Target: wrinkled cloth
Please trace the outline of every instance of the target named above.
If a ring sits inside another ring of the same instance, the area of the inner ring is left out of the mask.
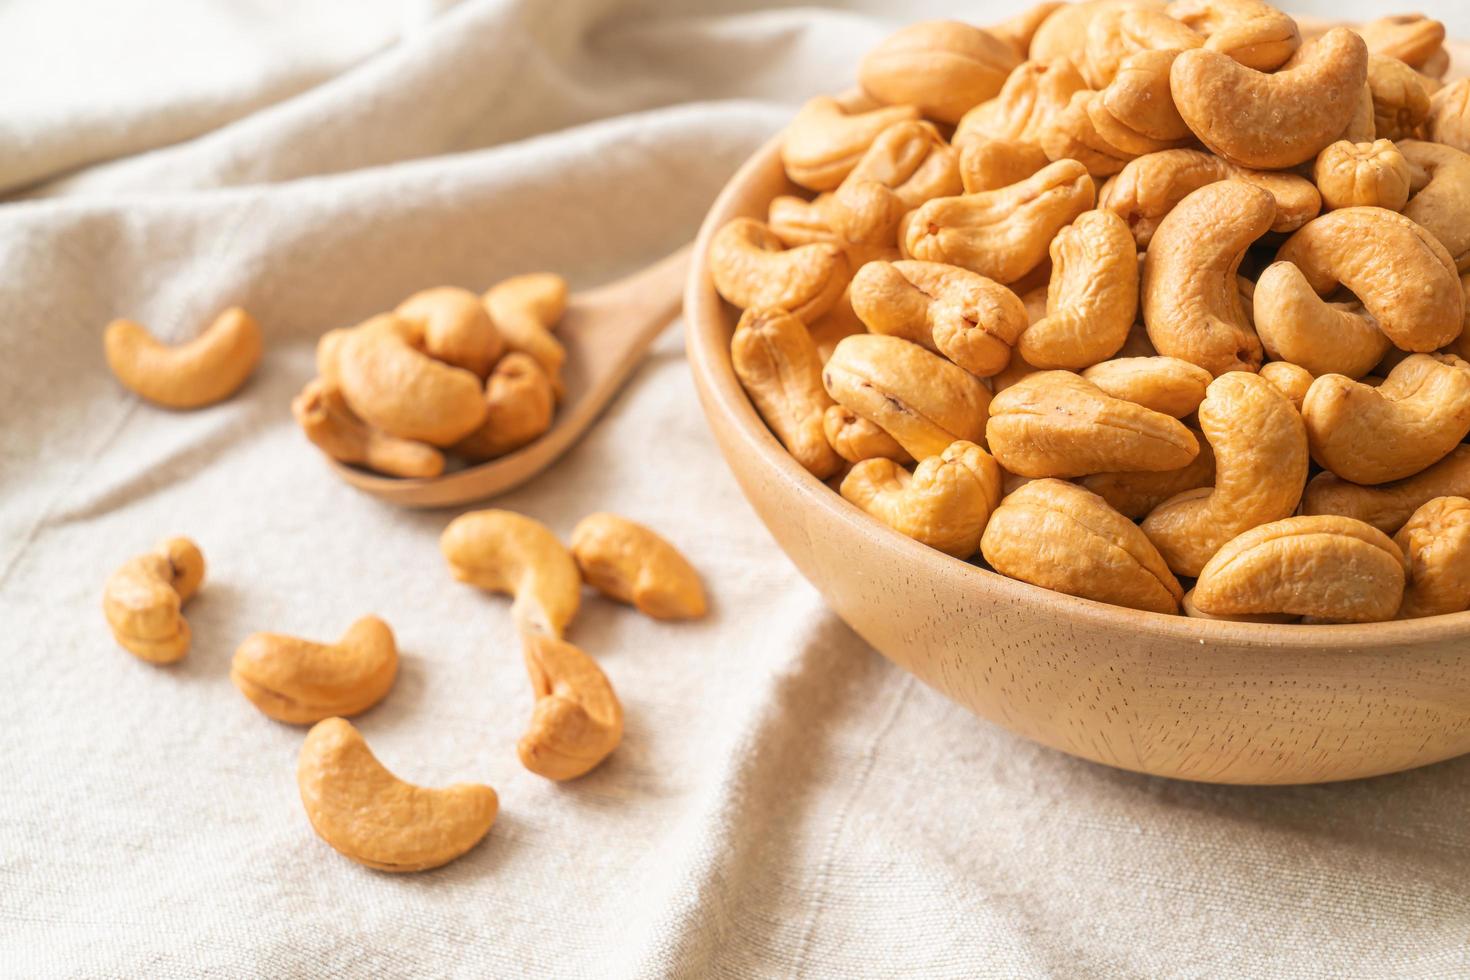
[[[24,0],[0,6],[0,613],[0,973],[16,976],[486,976],[689,977],[1466,976],[1470,963],[1470,759],[1353,784],[1271,789],[1209,787],[1123,773],[1044,749],[974,717],[881,658],[828,611],[754,518],[710,440],[684,363],[679,328],[668,332],[595,429],[549,472],[494,503],[540,518],[564,536],[585,513],[607,509],[649,523],[683,548],[707,581],[713,611],[700,623],[658,623],[589,593],[570,636],[603,664],[627,707],[624,744],[589,777],[556,786],[521,769],[513,747],[532,705],[506,601],[451,581],[436,541],[454,511],[400,511],[341,484],[292,424],[287,403],[312,374],[315,337],[389,307],[417,288],[449,283],[480,289],[509,274],[553,268],[585,288],[629,272],[688,241],[723,181],[809,95],[851,85],[857,58],[903,16],[1002,17],[1014,8],[987,2],[755,9],[738,2],[162,0],[144,5]],[[266,720],[229,683],[229,656],[247,633],[268,629],[327,641],[368,612],[391,622],[402,649],[402,673],[387,700],[357,720],[375,753],[401,777],[426,785],[482,780],[499,790],[503,811],[485,843],[440,871],[394,877],[351,864],[311,833],[294,781],[303,730]],[[253,380],[232,401],[177,414],[142,404],[110,378],[100,348],[104,324],[127,315],[178,341],[235,303],[262,323],[268,350]],[[114,645],[99,609],[103,580],[125,559],[177,534],[193,536],[210,564],[203,592],[185,609],[195,638],[187,660],[160,669]],[[1447,0],[1430,8],[1470,37],[1465,8]],[[1383,11],[1367,2],[1332,4],[1340,16]]]

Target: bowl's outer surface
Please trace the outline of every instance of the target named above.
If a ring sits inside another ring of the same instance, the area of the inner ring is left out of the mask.
[[[1399,771],[1470,752],[1470,613],[1366,626],[1275,626],[1204,621],[1128,610],[1050,592],[969,565],[914,542],[861,512],[800,467],[782,448],[753,409],[733,373],[728,346],[738,313],[717,297],[708,274],[706,257],[712,233],[735,216],[763,217],[772,196],[794,192],[780,165],[777,139],[754,155],[723,191],[701,229],[685,299],[689,360],[706,415],[718,444],[748,499],[781,547],[841,618],[885,656],[977,714],[1026,737],[1081,757],[1136,771],[1209,782],[1271,784],[1331,781]]]

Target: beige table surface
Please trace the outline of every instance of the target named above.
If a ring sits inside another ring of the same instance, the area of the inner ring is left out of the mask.
[[[808,95],[850,85],[856,58],[898,20],[948,12],[983,20],[1005,8],[977,2],[754,9],[740,2],[159,0],[140,5],[27,0],[0,5],[0,264],[0,974],[11,976],[1251,976],[1466,976],[1470,963],[1470,760],[1356,784],[1265,790],[1187,785],[1116,772],[1041,749],[971,717],[880,659],[828,612],[759,526],[709,442],[674,330],[599,425],[556,469],[501,502],[567,532],[583,513],[606,508],[649,522],[683,545],[709,582],[714,612],[701,624],[659,625],[590,595],[571,635],[603,663],[628,708],[626,741],[607,765],[573,785],[551,785],[519,768],[512,746],[531,706],[505,603],[451,582],[435,543],[451,513],[399,513],[337,484],[291,424],[286,403],[312,372],[313,338],[438,283],[483,287],[509,273],[554,267],[584,286],[632,269],[687,239],[727,174]],[[420,783],[483,780],[499,789],[503,814],[484,846],[439,872],[395,878],[341,860],[310,832],[293,781],[300,730],[268,722],[235,692],[226,675],[233,646],[255,629],[329,638],[369,611],[393,623],[405,654],[397,689],[359,724],[386,764]],[[256,377],[234,402],[193,414],[166,414],[128,398],[105,372],[99,338],[107,319],[126,314],[180,339],[228,303],[245,304],[263,323],[269,350]],[[166,534],[193,535],[210,559],[209,582],[188,612],[197,640],[182,665],[155,669],[115,648],[100,617],[100,585],[114,566]],[[1434,3],[1470,35],[1466,4]],[[1312,4],[1344,16],[1379,4]]]

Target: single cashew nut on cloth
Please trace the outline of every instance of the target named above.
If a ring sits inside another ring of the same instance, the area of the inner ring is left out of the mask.
[[[954,441],[978,442],[983,437],[991,393],[970,373],[918,345],[897,337],[878,334],[861,334],[842,339],[821,373],[826,390],[833,400],[888,432],[914,459],[921,460],[940,454]]]
[[[832,404],[823,415],[823,429],[828,442],[840,457],[851,464],[870,459],[882,458],[905,464],[914,462],[913,458],[883,429],[844,406]]]
[[[1271,383],[1290,399],[1293,405],[1300,411],[1306,395],[1314,380],[1313,375],[1306,369],[1294,363],[1283,361],[1274,361],[1263,364],[1258,374]]]
[[[1335,28],[1301,48],[1280,70],[1267,74],[1243,65],[1228,55],[1207,47],[1183,52],[1173,61],[1170,86],[1175,104],[1192,131],[1216,154],[1239,165],[1261,169],[1287,169],[1307,161],[1340,136],[1353,118],[1367,74],[1368,51],[1361,37],[1346,28]]]
[[[623,709],[610,683],[594,660],[574,645],[541,633],[522,633],[523,653],[536,700],[531,721],[518,743],[518,755],[525,769],[549,779],[560,781],[580,777],[601,763],[620,743],[623,730]]]
[[[1329,296],[1340,286],[1349,289],[1363,305],[1365,312],[1396,347],[1409,351],[1429,353],[1457,338],[1464,325],[1464,297],[1452,258],[1435,236],[1411,219],[1383,208],[1353,208],[1332,211],[1308,223],[1281,246],[1276,259],[1297,265],[1309,286],[1321,297]],[[1301,364],[1316,373],[1311,364]]]
[[[1118,358],[1101,362],[1083,371],[1081,377],[1112,397],[1123,399],[1175,418],[1182,418],[1194,412],[1203,400],[1212,378],[1204,369],[1176,358],[1154,356]]]
[[[552,332],[565,313],[567,302],[567,284],[564,278],[552,273],[530,273],[512,277],[496,284],[483,294],[481,301],[503,342],[505,351],[523,353],[535,359],[547,376],[558,399],[563,393],[562,369],[566,358],[565,348]]]
[[[474,372],[435,360],[422,351],[422,332],[416,324],[385,313],[357,326],[342,340],[338,352],[336,370],[343,396],[354,413],[371,426],[395,437],[441,446],[449,446],[481,425],[486,411],[479,378]]]
[[[1312,617],[1333,622],[1376,622],[1393,618],[1399,609],[1405,586],[1405,561],[1398,547],[1382,532],[1362,522],[1337,516],[1296,516],[1268,523],[1244,532],[1221,547],[1200,572],[1193,596],[1194,605],[1207,614],[1221,616],[1279,613]]]
[[[1246,315],[1236,275],[1246,249],[1270,228],[1276,211],[1272,196],[1263,189],[1234,179],[1208,184],[1190,194],[1162,219],[1149,247],[1142,274],[1142,307],[1149,338],[1160,354],[1185,360],[1209,371],[1217,377],[1231,371],[1255,371],[1262,361],[1262,346]]]
[[[581,575],[570,553],[546,526],[531,518],[506,510],[481,510],[462,515],[451,522],[440,536],[440,548],[455,578],[481,589],[513,595],[512,614],[521,630],[561,637],[580,605]]]
[[[479,296],[471,291],[455,287],[439,287],[417,292],[398,305],[394,312],[400,319],[416,323],[422,335],[424,352],[435,359],[471,371],[483,379],[502,354],[504,342]]]
[[[939,454],[921,462],[912,474],[890,459],[870,459],[855,465],[840,485],[843,497],[896,531],[956,558],[967,559],[979,548],[981,534],[1001,497],[1002,473],[994,458],[972,442],[956,441]]]
[[[1070,225],[1061,229],[1049,245],[1052,270],[1047,296],[1046,316],[1023,330],[1016,347],[1028,363],[1039,368],[1082,369],[1111,357],[1122,347],[1137,316],[1139,290],[1139,272],[1136,245],[1124,221],[1112,212],[1096,210],[1083,213]]]
[[[1196,576],[1220,546],[1247,529],[1292,515],[1300,499],[1309,469],[1307,436],[1302,418],[1285,394],[1268,381],[1250,373],[1231,372],[1213,380],[1198,411],[1200,426],[1215,455],[1215,485],[1184,492],[1160,504],[1142,523],[1142,529],[1177,575]]]
[[[1410,167],[1403,154],[1393,142],[1387,139],[1378,139],[1371,143],[1353,143],[1343,140],[1333,143],[1320,153],[1314,165],[1314,177],[1326,209],[1333,210],[1349,207],[1376,206],[1399,212],[1408,201],[1410,190]]]
[[[1413,618],[1461,612],[1470,607],[1470,500],[1463,497],[1440,497],[1429,501],[1416,510],[1393,539],[1408,561],[1408,582],[1398,614],[1399,618]]]
[[[1294,363],[1313,375],[1339,374],[1351,378],[1363,378],[1393,346],[1374,318],[1358,302],[1329,302],[1321,298],[1298,266],[1290,262],[1276,262],[1262,272],[1253,295],[1253,320],[1264,350],[1279,363]]]
[[[317,723],[306,736],[298,757],[297,783],[304,808],[315,832],[340,854],[368,867],[387,872],[413,872],[439,867],[465,854],[485,837],[498,814],[498,797],[490,786],[462,783],[439,789],[416,786],[399,779],[376,758],[359,732],[343,718],[330,718]]]
[[[1213,451],[1199,430],[1190,429],[1200,446],[1200,453],[1186,465],[1177,469],[1157,472],[1120,472],[1092,474],[1077,480],[1078,484],[1103,498],[1110,506],[1131,520],[1140,521],[1164,501],[1184,492],[1213,486],[1215,481],[1215,461]]]
[[[992,453],[1007,472],[1028,477],[1073,477],[1102,472],[1175,470],[1190,463],[1200,450],[1196,439],[1178,419],[1109,395],[1082,377],[1065,371],[1045,371],[1032,374],[993,398],[985,434]]]
[[[1402,214],[1421,225],[1443,245],[1459,272],[1470,271],[1470,155],[1451,146],[1415,140],[1402,140],[1398,146],[1415,173],[1413,193]]]
[[[919,119],[919,109],[912,105],[885,106],[865,111],[848,110],[833,97],[819,96],[808,101],[788,125],[783,135],[781,157],[787,176],[798,185],[817,191],[832,191],[845,179],[880,133],[895,123]]]
[[[1133,523],[1109,507],[1103,499],[1081,487],[1054,478],[1030,482],[1006,496],[991,516],[980,543],[985,561],[1000,574],[1066,594],[1154,612],[1177,613],[1183,589],[1152,544]]]
[[[608,513],[596,513],[583,518],[572,531],[570,550],[584,580],[605,595],[633,606],[654,619],[695,619],[706,615],[707,605],[704,590],[697,572],[675,547],[651,529],[622,517]]]
[[[254,319],[240,307],[226,309],[197,338],[173,347],[156,340],[143,325],[122,318],[109,323],[104,335],[104,350],[111,371],[127,389],[156,404],[173,409],[193,409],[220,402],[235,393],[249,377],[259,361],[263,349],[261,333]]]
[[[1431,96],[1429,117],[1426,121],[1426,134],[1430,141],[1451,146],[1463,152],[1470,152],[1470,78],[1461,78],[1452,82]]]
[[[397,675],[398,655],[395,638],[388,624],[374,616],[365,616],[353,624],[335,644],[324,644],[275,633],[253,633],[242,642],[232,658],[230,678],[240,692],[268,717],[291,724],[312,724],[333,716],[347,717],[366,711],[381,700],[391,688]]]
[[[1059,160],[1021,182],[996,190],[931,200],[904,218],[903,243],[909,257],[960,266],[1003,284],[1014,283],[1043,262],[1055,233],[1093,205],[1096,191],[1085,167],[1073,160]]]
[[[442,474],[445,463],[444,456],[438,449],[425,443],[391,436],[369,426],[354,414],[336,385],[318,377],[310,382],[292,402],[292,413],[308,439],[328,456],[341,462],[365,467],[388,475],[411,478],[429,478]]]
[[[915,23],[890,36],[865,56],[858,69],[859,83],[867,94],[881,103],[916,105],[925,116],[946,123],[957,123],[968,109],[998,94],[1010,71],[1021,62],[1013,47],[983,29],[955,21],[938,20]]]
[[[190,626],[180,613],[181,607],[196,593],[205,576],[205,561],[197,546],[190,539],[179,537],[165,540],[153,551],[130,559],[111,575],[104,586],[103,610],[116,642],[141,659],[158,664],[173,663],[187,655],[191,638]]]
[[[914,261],[885,262],[876,261],[865,264],[854,278],[849,291],[854,311],[872,333],[897,336],[943,355],[978,378],[997,374],[1010,360],[1012,347],[1028,323],[1024,303],[1010,290],[972,271],[941,263]]]
[[[752,219],[743,218],[730,221],[713,237],[708,258],[712,279],[720,295],[738,308],[780,308],[808,324],[831,308],[846,287],[850,277],[847,259],[840,246],[830,243],[815,243],[784,250],[779,240],[765,225]]]
[[[824,413],[833,403],[823,385],[823,363],[809,332],[799,319],[781,309],[752,308],[744,312],[732,337],[731,355],[733,368],[759,414],[790,454],[818,479],[826,479],[839,469],[842,462],[826,440],[823,424]]]
[[[553,382],[539,362],[528,354],[517,351],[503,355],[492,371],[485,385],[486,416],[479,428],[454,444],[450,451],[472,461],[488,460],[515,451],[534,441],[549,430],[555,413],[556,395]]]
[[[1316,378],[1301,407],[1312,455],[1318,463],[1342,478],[1361,484],[1381,484],[1414,475],[1442,459],[1470,433],[1470,364],[1452,355],[1415,354],[1398,364],[1379,387],[1371,387],[1334,374]]]
[[[1302,513],[1310,515],[1341,515],[1361,520],[1389,534],[1397,532],[1418,508],[1434,498],[1444,496],[1470,496],[1470,446],[1461,445],[1454,448],[1448,456],[1419,473],[1395,482],[1373,486],[1364,486],[1347,481],[1329,472],[1321,472],[1309,482],[1302,499]]]
[[[1272,72],[1282,67],[1296,53],[1302,41],[1296,21],[1261,0],[1175,0],[1167,6],[1167,14],[1206,37],[1205,48],[1227,55],[1244,66],[1263,72]]]

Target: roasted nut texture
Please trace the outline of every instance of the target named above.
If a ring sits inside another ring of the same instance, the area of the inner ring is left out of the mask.
[[[456,579],[485,590],[513,595],[512,613],[522,630],[561,637],[580,604],[581,576],[573,557],[551,531],[536,520],[510,511],[493,509],[465,513],[451,522],[441,535],[440,548]]]
[[[1043,150],[1033,144],[1012,140],[986,138],[977,134],[961,146],[958,167],[964,193],[977,193],[998,189],[1025,180],[1046,167],[1050,162]]]
[[[428,444],[391,436],[369,426],[354,414],[335,385],[322,378],[312,380],[292,402],[292,414],[310,441],[330,457],[344,463],[363,466],[386,475],[413,478],[437,477],[443,472],[445,461],[442,452]]]
[[[756,409],[791,455],[818,479],[825,479],[837,471],[842,463],[825,438],[822,415],[833,402],[823,386],[822,361],[809,332],[795,316],[778,309],[752,308],[743,314],[732,339],[732,366]]]
[[[416,323],[422,338],[424,352],[435,359],[471,371],[481,378],[485,378],[503,351],[504,343],[480,297],[471,291],[455,287],[439,287],[414,293],[393,311],[401,319]]]
[[[236,392],[251,375],[262,353],[262,337],[256,321],[240,307],[227,308],[197,338],[174,347],[157,341],[143,325],[122,318],[109,324],[104,334],[104,348],[109,367],[120,382],[131,391],[156,404],[175,409],[193,409],[220,402]]]
[[[180,537],[165,540],[153,551],[130,559],[110,576],[104,588],[103,606],[105,615],[116,642],[141,659],[159,664],[177,662],[187,654],[191,637],[189,625],[179,610],[194,594],[204,579],[205,565],[203,555],[191,540]]]
[[[1368,81],[1374,105],[1375,133],[1378,138],[1397,140],[1412,138],[1422,130],[1430,111],[1430,94],[1422,75],[1399,60],[1378,55],[1370,55],[1368,65]]]
[[[983,555],[992,568],[1003,575],[1066,594],[1161,613],[1177,613],[1183,590],[1154,547],[1135,524],[1109,507],[1102,498],[1078,486],[1060,480],[1044,479],[1030,482],[1006,496],[991,517],[980,542]]]
[[[1194,412],[1202,401],[1212,378],[1208,372],[1191,363],[1174,358],[1156,356],[1119,358],[1101,362],[1085,370],[1081,376],[1112,397],[1123,399],[1175,418],[1182,418]]]
[[[509,453],[528,445],[549,430],[554,416],[556,397],[551,379],[536,359],[525,353],[517,351],[504,355],[495,366],[485,385],[486,416],[479,428],[453,445],[450,451],[471,461],[482,461]]]
[[[1222,616],[1280,613],[1312,617],[1333,622],[1374,622],[1394,618],[1403,596],[1405,579],[1404,558],[1396,545],[1382,532],[1362,522],[1336,516],[1302,516],[1283,519],[1250,529],[1222,546],[1201,571],[1192,598],[1197,607],[1208,614]]]
[[[947,123],[957,123],[967,110],[997,94],[1011,70],[1020,63],[1014,48],[986,31],[957,21],[927,21],[908,26],[888,38],[864,57],[859,68],[859,83],[870,96],[884,104],[908,104],[917,106],[925,116]]]
[[[885,106],[865,111],[848,111],[835,98],[820,96],[808,101],[788,126],[783,136],[782,159],[787,174],[795,183],[813,190],[826,191],[835,189],[855,166],[880,133],[895,123],[919,118],[918,108],[910,105]]]
[[[561,375],[566,356],[564,347],[551,332],[564,314],[567,302],[567,283],[561,276],[551,273],[529,273],[511,277],[496,284],[483,294],[482,302],[503,341],[506,352],[527,354],[536,360],[551,381],[554,392],[560,398],[563,386]]]
[[[1268,381],[1289,398],[1295,407],[1300,411],[1307,392],[1314,380],[1313,375],[1306,369],[1296,364],[1284,361],[1273,361],[1262,365],[1259,375]]]
[[[1364,39],[1369,50],[1374,53],[1397,59],[1416,69],[1426,69],[1444,52],[1443,45],[1446,34],[1444,24],[1420,14],[1404,14],[1384,17],[1360,25],[1354,29]]]
[[[825,412],[823,418],[824,433],[830,445],[847,462],[856,463],[869,459],[882,458],[901,463],[912,463],[913,459],[885,430],[842,405],[833,404]]]
[[[359,732],[345,719],[331,717],[316,724],[306,736],[298,758],[297,784],[307,816],[317,834],[338,852],[367,867],[390,872],[414,872],[442,866],[469,851],[488,833],[499,811],[496,792],[486,785],[462,783],[436,790],[406,783],[388,771],[373,754]]]
[[[1253,321],[1265,351],[1278,362],[1297,365],[1314,375],[1338,374],[1357,379],[1371,371],[1392,345],[1376,321],[1358,302],[1327,302],[1319,296],[1300,268],[1290,262],[1276,262],[1262,272],[1253,294]]]
[[[1331,144],[1319,154],[1314,167],[1314,177],[1326,208],[1332,210],[1348,207],[1375,206],[1399,212],[1408,201],[1410,186],[1410,168],[1401,151],[1389,139],[1379,139],[1371,143],[1351,143],[1345,140]]]
[[[1059,230],[1049,247],[1053,270],[1047,294],[1046,316],[1024,329],[1017,348],[1028,363],[1040,368],[1080,369],[1106,359],[1120,350],[1137,316],[1139,285],[1138,259],[1134,241],[1123,219],[1108,211],[1095,210],[1083,213],[1072,224]]]
[[[1429,140],[1451,146],[1463,152],[1470,152],[1470,78],[1460,78],[1443,87],[1431,97],[1430,113],[1426,123],[1426,134]]]
[[[1310,515],[1341,515],[1361,520],[1389,534],[1397,532],[1420,506],[1437,497],[1446,496],[1470,496],[1470,446],[1462,445],[1454,448],[1448,456],[1419,473],[1402,480],[1376,486],[1363,486],[1349,482],[1329,472],[1320,473],[1310,481],[1303,496],[1302,513]]]
[[[970,442],[956,441],[937,456],[930,456],[911,473],[890,459],[875,458],[856,464],[841,483],[842,496],[898,532],[961,560],[974,554],[990,515],[1000,501],[1002,474],[994,459],[980,447]]]
[[[1132,520],[1141,520],[1164,501],[1187,491],[1213,486],[1215,479],[1215,461],[1212,449],[1199,431],[1191,429],[1200,446],[1199,454],[1186,465],[1174,470],[1155,472],[1115,472],[1089,475],[1078,480],[1079,485],[1099,495],[1117,511]]]
[[[1402,140],[1398,146],[1414,172],[1414,192],[1402,213],[1428,230],[1445,248],[1460,272],[1470,271],[1470,155],[1451,146],[1414,140]]]
[[[595,661],[574,645],[541,633],[527,632],[522,635],[524,658],[536,701],[529,726],[518,742],[518,755],[525,769],[549,779],[560,781],[580,777],[601,763],[620,743],[623,731],[623,709],[609,681]]]
[[[1470,607],[1470,500],[1463,497],[1440,497],[1429,501],[1416,510],[1393,539],[1408,561],[1408,582],[1398,614],[1400,618],[1416,618],[1464,611]]]
[[[1194,588],[1185,592],[1181,605],[1184,615],[1193,618],[1214,621],[1242,622],[1279,625],[1299,622],[1301,617],[1283,613],[1244,614],[1234,615],[1213,615],[1200,610],[1194,600]]]
[[[1271,72],[1283,66],[1301,46],[1300,32],[1294,20],[1262,0],[1174,0],[1167,7],[1168,15],[1207,37],[1206,48],[1226,54],[1244,66],[1263,72]]]
[[[396,640],[387,623],[374,616],[365,616],[353,624],[335,644],[324,644],[275,633],[251,633],[234,653],[230,674],[233,683],[261,712],[274,719],[291,724],[312,724],[332,716],[349,717],[370,709],[388,693],[396,678],[398,659]]]
[[[649,528],[622,517],[608,513],[596,513],[583,518],[572,531],[570,549],[584,580],[601,592],[619,601],[631,604],[648,616],[658,619],[693,619],[702,617],[708,609],[703,587],[697,572],[674,546]]]
[[[841,247],[830,243],[816,243],[786,250],[775,235],[761,222],[742,218],[729,222],[715,236],[710,246],[709,265],[714,284],[722,297],[741,309],[756,307],[784,309],[808,324],[832,307],[846,286],[849,276],[848,264]]]

